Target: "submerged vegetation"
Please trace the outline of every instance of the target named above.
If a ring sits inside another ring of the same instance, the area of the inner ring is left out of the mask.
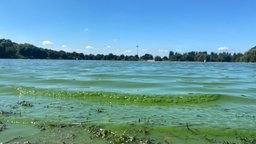
[[[137,55],[133,56],[133,55],[127,56],[129,55],[115,55],[111,53],[107,55],[99,54],[95,55],[91,54],[86,54],[74,52],[57,51],[53,50],[40,48],[33,45],[27,43],[23,44],[18,44],[6,39],[0,39],[0,58],[26,59],[68,59],[91,60],[108,60],[131,61],[145,61],[149,60],[162,61],[196,61],[219,62],[256,62],[256,47],[252,48],[244,54],[240,53],[234,53],[232,54],[227,52],[217,53],[212,52],[209,54],[206,52],[195,52],[195,51],[184,53],[183,54],[171,51],[169,53],[169,57],[164,56],[164,57],[157,56],[153,57],[153,55],[149,54],[145,54],[140,57]]]

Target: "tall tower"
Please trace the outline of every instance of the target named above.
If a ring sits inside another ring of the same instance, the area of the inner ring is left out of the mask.
[[[138,53],[139,45],[138,44],[136,45],[137,51],[137,56],[139,57]]]

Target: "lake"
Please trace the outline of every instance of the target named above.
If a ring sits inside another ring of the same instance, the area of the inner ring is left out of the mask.
[[[0,60],[0,109],[2,112],[10,112],[6,115],[0,114],[1,118],[0,120],[6,123],[60,122],[81,123],[106,124],[117,125],[136,124],[146,120],[151,126],[172,127],[185,127],[188,123],[195,128],[220,129],[232,129],[242,131],[251,130],[255,130],[256,118],[256,65],[253,63],[213,63],[191,62],[139,62],[117,61],[84,61],[76,60],[72,61],[66,60]],[[97,98],[92,97],[87,97],[84,95],[96,95]],[[0,141],[8,140],[1,137],[0,135]]]

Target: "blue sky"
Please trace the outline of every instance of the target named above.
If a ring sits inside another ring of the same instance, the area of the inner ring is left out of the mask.
[[[0,38],[6,38],[18,43],[30,43],[39,47],[60,50],[82,52],[86,54],[106,54],[111,53],[116,54],[135,55],[137,52],[136,45],[139,44],[139,55],[149,53],[162,56],[168,55],[169,51],[181,52],[198,51],[218,52],[222,51],[229,52],[244,52],[256,45],[256,18],[255,14],[256,0],[1,0],[0,11],[1,20],[0,23]]]

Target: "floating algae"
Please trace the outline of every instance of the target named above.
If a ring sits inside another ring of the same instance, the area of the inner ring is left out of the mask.
[[[195,144],[214,143],[224,143],[222,144],[231,143],[238,143],[255,144],[256,140],[251,132],[244,132],[228,130],[217,129],[213,129],[195,128],[192,125],[191,127],[187,124],[181,127],[164,127],[154,126],[142,124],[134,124],[132,125],[91,125],[87,127],[88,131],[95,137],[109,140],[111,144],[112,143],[142,143],[146,144],[165,143],[191,143]]]
[[[37,88],[25,87],[21,87],[17,89],[21,95],[40,96],[47,96],[64,99],[65,98],[73,98],[91,101],[99,102],[105,104],[125,104],[146,105],[162,105],[166,106],[171,105],[177,104],[175,105],[190,104],[197,104],[209,102],[214,101],[220,98],[223,95],[217,94],[200,94],[178,95],[155,95],[133,94],[120,93],[112,92],[107,92],[95,91],[97,92],[89,91],[73,91],[54,89],[45,89]]]
[[[248,105],[248,98],[242,97],[234,97],[225,95],[213,94],[194,94],[194,93],[183,95],[150,95],[95,91],[97,92],[87,91],[76,91],[57,89],[53,89],[26,87],[19,87],[16,91],[16,95],[23,96],[22,101],[33,103],[33,108],[21,107],[22,117],[9,117],[6,121],[10,123],[16,123],[35,124],[44,134],[53,132],[58,129],[64,130],[65,129],[84,129],[84,127],[79,125],[73,125],[79,123],[86,124],[86,132],[88,133],[90,123],[101,127],[91,127],[91,133],[93,139],[103,138],[105,140],[115,142],[136,142],[143,141],[176,143],[197,143],[201,140],[201,143],[221,143],[225,141],[236,142],[240,142],[239,137],[248,137],[249,140],[253,140],[254,128],[248,124],[252,125],[253,119],[240,118],[244,114],[248,114],[247,107],[238,108],[235,102],[244,103]],[[41,110],[44,109],[46,113],[37,114],[37,109]],[[244,119],[248,120],[245,127],[241,121]],[[26,112],[36,112],[32,114]],[[65,133],[62,138],[65,139]],[[112,120],[104,120],[108,118]],[[229,119],[228,123],[225,119]],[[249,99],[250,102],[254,99]],[[59,132],[57,130],[56,136]]]
[[[31,102],[27,101],[20,101],[22,102],[18,102],[17,104],[22,106],[25,107],[33,107],[33,104]]]
[[[4,130],[6,125],[1,121],[0,122],[0,131],[3,131]]]
[[[15,124],[15,128],[19,131],[16,132],[24,131],[27,135],[14,133],[15,135],[10,135],[10,133],[0,136],[0,141],[10,143],[19,143],[23,141],[25,142],[28,141],[34,143],[42,142],[47,143],[82,143],[91,141],[91,143],[146,143],[144,144],[151,143],[193,143],[197,144],[212,143],[255,143],[254,134],[250,131],[241,131],[238,129],[235,131],[228,129],[198,128],[188,124],[182,126],[176,127],[167,127],[155,126],[148,124],[113,125],[106,124],[102,124],[98,125],[85,123],[73,123],[63,122],[59,123],[51,122],[41,122],[33,124],[38,129],[31,127],[27,127],[28,125]],[[27,132],[28,129],[31,132]],[[39,128],[41,131],[39,132]]]
[[[85,133],[90,133],[93,140],[101,139],[114,142],[133,142],[138,143],[141,141],[169,143],[208,143],[212,141],[212,143],[221,143],[225,141],[236,142],[240,141],[239,137],[246,137],[252,141],[255,129],[248,126],[244,127],[243,123],[236,122],[241,117],[235,117],[232,112],[236,112],[239,116],[248,111],[235,111],[233,108],[241,109],[230,105],[226,106],[217,104],[225,98],[229,98],[222,95],[206,95],[200,94],[176,95],[150,95],[128,94],[105,92],[72,91],[56,89],[48,89],[30,88],[26,87],[20,88],[18,92],[23,96],[22,101],[33,103],[33,108],[20,107],[22,114],[20,117],[6,117],[5,123],[32,124],[41,130],[34,140],[32,137],[25,139],[31,142],[40,141],[45,138],[42,134],[47,136],[53,133],[64,142],[71,143],[75,141],[79,135],[77,131]],[[216,114],[224,111],[225,119],[230,119],[229,123],[216,118]],[[88,131],[91,124],[94,125],[99,125],[99,127],[92,127],[91,131]],[[113,119],[107,122],[102,120],[107,117]],[[46,142],[57,142],[56,137]],[[37,111],[42,109],[46,112],[38,114]],[[74,135],[76,138],[69,139],[69,134]],[[109,103],[116,103],[110,106]],[[67,131],[72,129],[72,133]],[[82,118],[76,118],[77,115]],[[66,133],[62,132],[67,129]],[[73,129],[77,129],[76,133]],[[20,138],[18,141],[24,140]],[[170,100],[175,100],[175,103]],[[123,104],[127,104],[125,107]],[[34,112],[34,114],[29,113]]]

